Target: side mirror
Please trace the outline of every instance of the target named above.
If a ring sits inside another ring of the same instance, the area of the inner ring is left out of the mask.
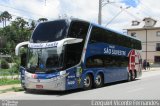
[[[61,54],[63,46],[69,44],[79,43],[83,41],[83,39],[75,38],[66,38],[62,40],[61,41],[58,45],[59,50],[58,48],[57,53],[60,54]]]
[[[15,51],[15,55],[19,56],[17,55],[19,55],[19,51],[20,47],[24,46],[29,44],[29,41],[24,41],[26,42],[22,42],[16,45]]]
[[[25,67],[27,62],[27,55],[28,54],[25,53],[21,54],[21,64],[20,62],[21,66]]]
[[[77,38],[68,38],[64,40],[64,44],[62,45],[70,44],[79,43],[83,41],[83,39]]]

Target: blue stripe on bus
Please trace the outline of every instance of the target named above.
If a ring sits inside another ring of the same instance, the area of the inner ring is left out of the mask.
[[[57,71],[56,73],[44,74],[35,74],[38,76],[35,78],[40,79],[48,79],[56,77],[60,76],[59,75],[59,73]]]
[[[86,52],[86,58],[94,55],[108,55],[123,56],[128,56],[128,54],[131,49],[129,48],[124,47],[120,46],[112,45],[113,44],[101,43],[92,43],[88,44]]]

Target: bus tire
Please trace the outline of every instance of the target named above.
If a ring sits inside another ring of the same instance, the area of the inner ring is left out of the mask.
[[[93,79],[91,74],[87,74],[85,78],[84,79],[84,84],[83,89],[88,90],[92,88],[92,86],[93,80],[91,79]]]
[[[136,74],[134,70],[132,73],[132,79],[130,80],[134,81],[136,77]]]
[[[32,90],[27,88],[24,86],[22,87],[25,92],[27,93],[31,93],[32,91]]]
[[[21,84],[22,89],[25,91],[27,91],[27,88],[23,85]]]
[[[30,89],[24,88],[23,88],[26,93],[30,93],[31,92]]]
[[[128,73],[128,77],[127,81],[131,81],[132,79],[132,72],[130,70]]]
[[[94,84],[96,85],[93,85],[97,88],[102,87],[104,83],[103,73],[102,75],[101,73],[97,75],[95,79],[95,83]]]
[[[27,88],[25,87],[22,88],[24,89],[22,90],[27,91]]]

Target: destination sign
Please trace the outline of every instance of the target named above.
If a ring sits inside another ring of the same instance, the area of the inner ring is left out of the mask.
[[[57,47],[58,43],[59,42],[50,42],[48,43],[29,43],[29,47],[32,48],[42,48],[53,47]]]

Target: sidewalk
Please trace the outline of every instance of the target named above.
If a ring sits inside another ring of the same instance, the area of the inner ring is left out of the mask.
[[[0,86],[0,91],[8,89],[15,87],[21,87],[21,84],[14,84],[10,85],[4,85]]]
[[[152,68],[144,70],[143,68],[142,72],[147,72],[152,71],[156,71],[160,70],[160,67],[154,67]]]

